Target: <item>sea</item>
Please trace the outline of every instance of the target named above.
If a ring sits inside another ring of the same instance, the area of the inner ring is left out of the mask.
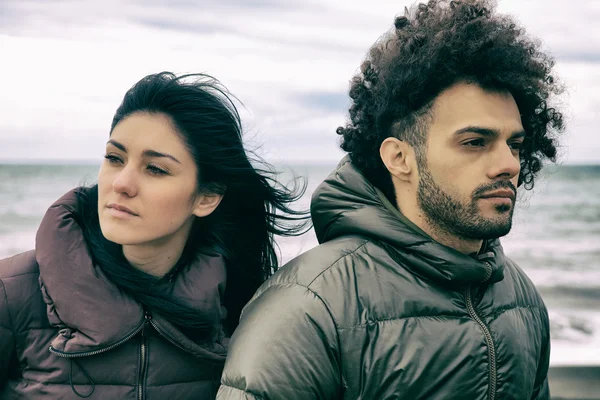
[[[533,191],[520,190],[512,230],[502,241],[505,253],[522,267],[536,285],[549,309],[552,341],[551,365],[600,365],[600,165],[563,165],[547,167],[538,178]],[[84,165],[0,164],[0,259],[32,249],[34,245],[36,230],[47,208],[64,193],[77,186],[94,184],[99,165]],[[295,207],[308,209],[311,194],[333,169],[336,162],[317,164],[297,164],[282,166],[280,180],[285,183],[291,182],[292,174],[307,182],[306,192]],[[294,238],[277,238],[281,251],[281,258],[283,263],[318,244],[313,231]]]

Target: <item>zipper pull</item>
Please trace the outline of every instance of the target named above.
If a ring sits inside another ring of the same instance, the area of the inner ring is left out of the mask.
[[[144,313],[144,318],[145,320],[144,325],[141,331],[142,338],[143,337],[145,336],[145,333],[148,323],[149,325],[152,318],[150,311],[145,310]]]

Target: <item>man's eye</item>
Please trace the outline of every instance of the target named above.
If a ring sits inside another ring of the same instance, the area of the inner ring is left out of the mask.
[[[485,141],[482,139],[474,139],[463,143],[463,145],[467,146],[468,147],[480,147],[485,145]]]
[[[510,149],[516,150],[518,151],[522,149],[523,145],[523,142],[519,142],[514,142],[509,144],[509,146],[512,148]]]

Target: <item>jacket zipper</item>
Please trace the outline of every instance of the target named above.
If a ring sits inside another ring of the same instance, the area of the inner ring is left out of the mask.
[[[69,353],[61,351],[56,349],[52,346],[49,347],[50,352],[58,356],[65,358],[74,358],[90,356],[100,354],[106,352],[115,348],[119,346],[132,338],[140,332],[144,328],[145,320],[143,323],[122,339],[104,348],[92,351],[85,352]]]
[[[97,355],[111,350],[126,342],[142,331],[141,343],[140,347],[141,357],[140,378],[138,384],[138,399],[143,400],[144,388],[143,382],[145,377],[146,369],[147,347],[144,334],[144,326],[148,323],[164,338],[175,346],[188,353],[190,352],[175,341],[169,338],[153,321],[150,312],[146,311],[144,322],[123,338],[116,342],[104,348],[92,351],[85,352],[69,353],[58,350],[51,346],[49,348],[50,352],[58,356],[65,358],[76,358]]]
[[[150,324],[161,336],[174,345],[180,349],[187,353],[190,353],[190,351],[186,349],[178,343],[175,341],[171,339],[156,325],[151,316],[151,315],[147,314],[147,319]]]
[[[143,400],[144,396],[144,383],[146,371],[146,364],[147,352],[146,339],[144,333],[146,329],[142,329],[141,333],[140,352],[141,357],[140,364],[140,369],[138,385],[138,400]],[[150,313],[147,310],[145,313],[145,320],[146,322],[150,321],[151,317]]]
[[[464,292],[467,308],[470,315],[480,326],[484,334],[484,335],[488,349],[488,354],[490,366],[489,369],[489,399],[494,400],[496,395],[497,371],[495,349],[493,339],[489,329],[478,315],[473,305],[471,294],[471,287],[469,286]]]

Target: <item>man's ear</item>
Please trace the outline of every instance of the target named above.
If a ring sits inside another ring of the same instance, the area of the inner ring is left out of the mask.
[[[223,198],[223,194],[215,194],[212,193],[208,194],[202,194],[197,197],[195,201],[195,205],[193,210],[193,214],[198,217],[205,217],[211,214],[218,206]]]
[[[409,182],[414,178],[417,169],[415,153],[413,149],[409,144],[394,137],[387,137],[382,143],[380,147],[380,156],[383,162],[390,174],[399,180]]]

